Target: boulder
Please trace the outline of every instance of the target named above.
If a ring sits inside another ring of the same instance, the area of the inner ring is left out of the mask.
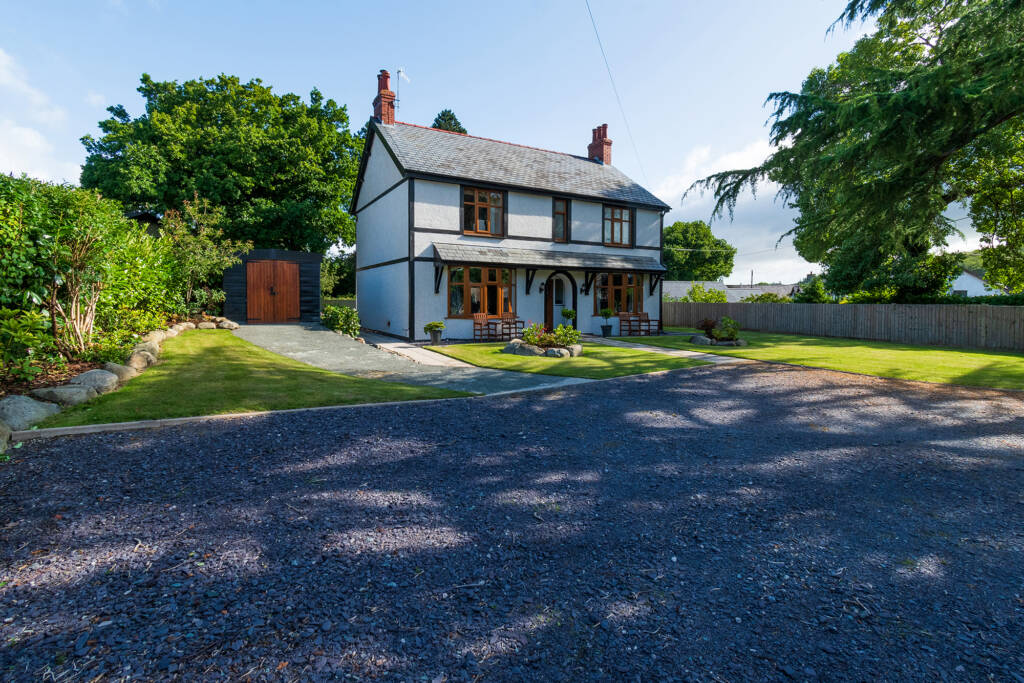
[[[523,342],[517,348],[516,355],[531,356],[543,356],[546,352],[540,347]]]
[[[232,330],[238,329],[240,327],[239,324],[230,320],[223,320],[217,324],[217,327],[221,329]]]
[[[141,371],[156,363],[156,357],[148,352],[139,350],[132,353],[127,362],[127,365],[131,368],[137,371]]]
[[[165,338],[171,338],[176,337],[180,332],[174,328],[170,328],[164,331]]]
[[[548,348],[545,352],[545,356],[559,358],[568,358],[572,355],[569,350],[565,348]]]
[[[8,425],[12,431],[19,431],[28,429],[33,425],[56,413],[60,412],[60,408],[52,403],[37,401],[27,396],[13,395],[0,399],[0,420]]]
[[[76,385],[62,385],[64,386],[46,387],[32,390],[31,394],[44,400],[55,402],[65,406],[74,406],[88,401],[94,398],[98,395],[94,389],[88,386]]]
[[[180,324],[183,330],[197,329],[196,328],[196,324],[190,321],[187,321]]]
[[[154,330],[142,336],[141,339],[144,342],[152,342],[158,344],[163,341],[166,337],[166,333],[162,330]]]
[[[695,335],[690,338],[690,342],[694,344],[701,345],[712,345],[716,342],[710,338],[706,336],[702,335]]]
[[[736,342],[736,346],[738,346],[743,347],[748,346],[748,342],[745,340],[741,339],[737,339]]]
[[[150,341],[137,343],[132,349],[133,352],[138,351],[146,351],[155,357],[159,355],[160,351],[160,347],[156,342]]]
[[[582,344],[574,344],[567,347],[572,357],[578,357],[583,355],[583,348]]]
[[[8,425],[2,421],[0,421],[0,454],[3,454],[7,449],[8,444],[10,440],[12,431]]]
[[[117,377],[120,382],[124,382],[138,376],[139,372],[134,368],[119,364],[110,362],[104,364],[103,369],[117,376]]]
[[[196,327],[199,329],[216,329],[217,324],[213,322],[200,322]]]
[[[518,349],[524,342],[519,339],[512,339],[502,350],[503,353],[516,354]]]
[[[91,388],[99,394],[107,393],[116,390],[119,384],[119,379],[117,375],[109,371],[100,369],[94,369],[80,374],[69,380],[67,384],[71,385],[86,386]]]

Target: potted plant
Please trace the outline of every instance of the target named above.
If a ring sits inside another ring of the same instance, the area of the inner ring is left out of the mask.
[[[561,311],[562,318],[568,322],[571,327],[577,315],[575,310],[567,308],[563,308]]]
[[[602,337],[610,337],[612,327],[609,321],[612,316],[615,315],[615,311],[610,308],[602,308],[599,313],[603,319],[604,317],[605,324],[601,325]]]
[[[433,321],[427,323],[424,327],[424,332],[430,334],[431,345],[438,346],[441,342],[441,331],[445,329],[445,324],[441,321]]]

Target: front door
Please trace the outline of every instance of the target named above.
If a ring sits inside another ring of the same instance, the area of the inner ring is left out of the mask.
[[[299,268],[296,262],[273,260],[255,260],[247,262],[246,268],[247,296],[247,319],[249,323],[269,323],[296,322],[300,319],[299,300]]]
[[[567,307],[566,293],[567,289],[566,281],[560,275],[552,275],[547,280],[545,286],[545,329],[552,330],[559,324],[565,322],[561,316],[561,311]]]

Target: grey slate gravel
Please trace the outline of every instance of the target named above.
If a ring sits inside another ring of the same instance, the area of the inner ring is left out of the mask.
[[[744,364],[585,384],[544,393],[441,403],[282,414],[158,430],[27,442],[0,473],[0,678],[238,679],[533,680],[1013,680],[1024,668],[1024,395],[938,387],[773,365]]]

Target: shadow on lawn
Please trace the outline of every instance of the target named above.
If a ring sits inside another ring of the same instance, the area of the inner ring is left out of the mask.
[[[29,444],[0,474],[2,609],[0,670],[13,677],[121,675],[166,676],[305,677],[319,671],[358,676],[544,678],[770,677],[792,662],[840,677],[932,677],[961,663],[969,677],[1024,665],[1018,645],[1022,629],[1010,596],[1021,587],[1021,401],[1003,393],[925,387],[775,366],[712,368],[571,387],[548,393],[430,406],[401,406],[254,418],[227,423]]]

